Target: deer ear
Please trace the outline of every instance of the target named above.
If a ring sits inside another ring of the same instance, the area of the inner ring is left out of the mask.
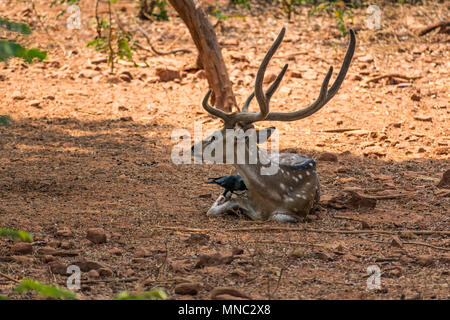
[[[260,144],[265,142],[269,139],[272,134],[276,129],[275,127],[272,127],[268,128],[257,130],[257,143]]]

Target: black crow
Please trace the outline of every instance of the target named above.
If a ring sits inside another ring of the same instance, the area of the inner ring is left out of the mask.
[[[225,192],[223,194],[224,198],[228,192],[234,193],[234,191],[240,191],[247,190],[247,188],[241,176],[239,175],[229,175],[231,176],[227,176],[216,178],[208,178],[212,181],[205,182],[208,184],[217,184],[224,188],[225,188]]]

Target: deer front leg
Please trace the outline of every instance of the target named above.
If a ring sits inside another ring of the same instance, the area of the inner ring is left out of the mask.
[[[207,215],[217,215],[230,213],[238,209],[240,209],[249,217],[254,220],[257,220],[259,215],[257,215],[255,211],[249,203],[247,198],[242,197],[242,195],[238,195],[238,196],[234,198],[230,197],[224,197],[224,195],[220,195],[216,200],[209,210],[208,209]]]

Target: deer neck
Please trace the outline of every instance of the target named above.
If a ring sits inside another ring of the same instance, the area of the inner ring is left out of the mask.
[[[278,168],[274,167],[274,163],[267,152],[256,147],[257,152],[256,163],[251,163],[247,157],[245,163],[241,164],[235,162],[234,166],[239,174],[241,175],[247,187],[250,191],[255,190],[270,190],[270,179],[271,175],[266,175],[262,173],[268,172],[267,168]],[[249,154],[249,147],[246,148],[246,153]]]

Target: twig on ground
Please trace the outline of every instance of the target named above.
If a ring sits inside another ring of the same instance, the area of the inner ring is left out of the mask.
[[[8,275],[1,272],[0,271],[0,276],[1,276],[9,280],[14,282],[15,283],[19,283],[20,281],[13,278]]]
[[[178,53],[191,53],[192,51],[188,49],[177,49],[166,52],[163,52],[156,49],[152,44],[149,36],[146,32],[140,25],[136,23],[137,28],[139,29],[146,39],[147,42],[153,52],[158,55],[168,55]]]
[[[387,78],[398,78],[411,81],[411,80],[415,80],[421,78],[420,76],[412,76],[412,77],[399,74],[388,74],[384,75],[381,75],[373,78],[366,81],[366,83],[375,82],[377,82],[382,79]]]
[[[447,28],[449,28],[450,26],[450,21],[442,21],[435,23],[426,27],[419,32],[419,36],[422,36],[438,28],[440,28],[439,32],[447,32]]]

